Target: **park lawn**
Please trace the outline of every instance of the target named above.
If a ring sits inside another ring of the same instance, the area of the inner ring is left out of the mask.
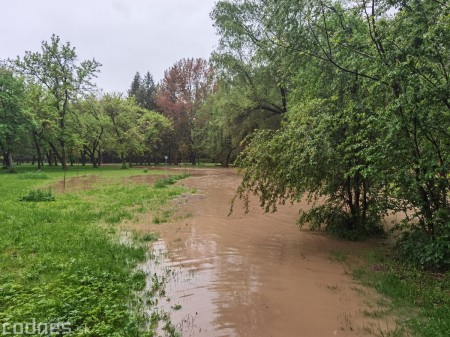
[[[80,166],[71,168],[66,172],[66,181],[77,176],[87,180],[95,174],[95,182],[85,189],[53,192],[56,201],[40,202],[27,202],[18,200],[34,189],[47,190],[49,186],[59,186],[64,175],[61,169],[46,167],[43,174],[23,173],[33,169],[29,167],[18,167],[19,174],[0,172],[0,322],[13,324],[17,322],[69,323],[73,336],[140,336],[148,321],[145,309],[135,293],[144,287],[145,275],[135,271],[138,264],[146,259],[147,249],[143,241],[121,240],[121,233],[118,224],[133,219],[136,213],[157,210],[176,196],[187,191],[182,186],[168,185],[160,189],[150,184],[141,184],[125,178],[138,175],[168,175],[165,171],[134,169],[122,170],[116,167],[104,167],[100,169],[85,168]]]

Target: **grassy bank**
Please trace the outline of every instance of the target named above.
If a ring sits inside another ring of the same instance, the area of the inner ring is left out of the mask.
[[[138,175],[167,175],[164,171],[145,172],[141,169],[122,170],[112,167],[96,169],[78,167],[72,168],[66,173],[66,190],[61,190],[64,173],[59,169],[48,169],[39,174],[29,173],[31,167],[18,167],[19,174],[0,173],[0,324],[9,323],[6,328],[12,330],[14,323],[41,322],[54,327],[61,332],[71,330],[73,336],[141,336],[141,329],[147,323],[140,300],[133,294],[144,286],[142,275],[134,272],[135,266],[146,258],[146,246],[121,240],[117,225],[125,220],[132,220],[137,213],[157,210],[171,199],[185,191],[183,187],[169,185],[163,188],[156,188],[151,184],[136,183],[130,177]],[[53,188],[54,201],[40,202],[18,201],[31,191],[48,190],[49,186]]]
[[[419,270],[403,262],[394,255],[390,247],[364,252],[361,265],[351,265],[354,277],[364,285],[372,287],[389,300],[384,305],[383,312],[371,313],[371,315],[378,314],[381,319],[385,315],[393,315],[398,318],[398,328],[385,336],[409,336],[440,337],[449,335],[450,327],[450,273],[442,274],[437,274]]]

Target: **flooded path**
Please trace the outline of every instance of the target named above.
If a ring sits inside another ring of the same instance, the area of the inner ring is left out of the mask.
[[[373,300],[373,294],[355,283],[342,264],[331,258],[333,251],[351,252],[361,248],[365,244],[340,241],[299,229],[296,224],[299,208],[307,205],[282,206],[277,213],[264,214],[255,201],[247,215],[238,204],[228,218],[230,203],[241,178],[231,169],[191,170],[192,177],[182,181],[183,185],[196,189],[196,193],[188,197],[182,209],[188,216],[169,224],[152,225],[151,229],[161,233],[161,238],[153,247],[165,254],[164,261],[147,265],[149,273],[154,273],[156,268],[166,269],[166,293],[168,300],[161,301],[160,307],[171,312],[171,320],[185,336],[251,336],[260,337],[373,336],[385,329],[385,323],[364,317],[363,312]]]

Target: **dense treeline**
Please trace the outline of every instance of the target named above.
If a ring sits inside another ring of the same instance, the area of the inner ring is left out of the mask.
[[[62,45],[56,36],[43,44],[41,53],[30,53],[0,68],[0,146],[4,166],[13,169],[13,155],[34,157],[38,165],[60,163],[63,167],[76,160],[97,166],[104,160],[120,160],[124,167],[135,162],[162,162],[167,155],[170,163],[212,161],[228,165],[234,162],[245,170],[238,194],[247,201],[250,194],[257,193],[265,210],[275,210],[278,203],[294,202],[306,197],[312,202],[312,208],[300,214],[300,221],[350,239],[382,234],[382,219],[390,212],[403,212],[406,219],[396,227],[403,231],[398,241],[398,250],[407,258],[423,267],[446,269],[450,267],[450,207],[448,198],[450,186],[449,158],[450,146],[450,10],[448,1],[394,0],[320,0],[219,0],[211,14],[221,40],[209,62],[202,59],[182,59],[166,71],[160,83],[155,84],[149,72],[143,77],[137,72],[126,97],[120,94],[99,94],[91,84],[101,65],[95,60],[76,63],[75,49],[68,44]]]
[[[149,110],[154,108],[153,102],[154,88],[153,80],[149,74],[145,76],[142,90],[124,97],[120,94],[100,94],[92,83],[101,65],[96,59],[78,62],[75,50],[69,43],[62,44],[58,36],[54,35],[49,42],[44,41],[40,52],[26,52],[24,56],[13,61],[5,62],[0,69],[0,147],[4,168],[14,171],[14,159],[32,160],[40,170],[44,164],[53,165],[60,165],[65,169],[69,163],[80,162],[84,164],[89,161],[96,168],[106,159],[120,160],[124,167],[133,160],[143,163],[160,160],[162,155],[156,151],[161,142],[161,138],[173,128],[170,121],[159,113]]]
[[[163,78],[157,85],[148,71],[143,78],[137,71],[126,94],[118,93],[105,94],[92,83],[102,66],[96,59],[78,62],[75,48],[68,42],[64,44],[55,34],[50,41],[44,41],[40,52],[28,52],[14,60],[2,61],[0,69],[0,99],[1,104],[0,135],[0,150],[4,168],[14,172],[15,162],[31,161],[40,169],[45,165],[61,165],[64,170],[69,164],[90,162],[95,168],[105,162],[121,162],[124,168],[139,162],[143,164],[166,162],[174,164],[189,162],[194,165],[202,161],[221,162],[228,166],[236,156],[237,146],[231,147],[228,133],[223,133],[223,127],[228,121],[222,121],[222,110],[212,113],[218,86],[212,65],[204,59],[182,59],[166,70]]]

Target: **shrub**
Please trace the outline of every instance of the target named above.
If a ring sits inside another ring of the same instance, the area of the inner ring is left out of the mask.
[[[450,270],[450,224],[446,224],[446,226],[433,237],[427,234],[425,230],[418,226],[413,227],[412,229],[402,233],[396,243],[397,250],[401,257],[406,261],[421,269],[425,269],[435,271],[441,271]]]
[[[180,175],[176,175],[172,176],[162,179],[156,181],[153,186],[155,187],[153,188],[164,188],[168,186],[168,185],[172,185],[176,183],[177,181],[185,178],[191,176],[188,174],[182,174]]]
[[[146,233],[142,236],[142,240],[146,242],[152,242],[157,241],[159,236],[157,235],[159,234],[155,233],[151,232],[153,233]]]
[[[373,237],[381,236],[385,234],[381,224],[380,217],[376,214],[368,214],[363,223],[361,223],[356,226],[353,222],[349,214],[340,208],[329,204],[312,207],[308,212],[302,211],[300,212],[299,225],[302,226],[308,223],[311,230],[319,230],[322,228],[329,234],[336,237],[354,241]]]
[[[27,195],[23,196],[19,198],[19,201],[38,202],[44,202],[55,201],[55,198],[51,190],[45,190],[38,189],[34,190],[30,190]]]
[[[45,173],[38,171],[34,171],[36,172],[29,172],[21,173],[18,175],[18,179],[48,179],[48,177]]]

